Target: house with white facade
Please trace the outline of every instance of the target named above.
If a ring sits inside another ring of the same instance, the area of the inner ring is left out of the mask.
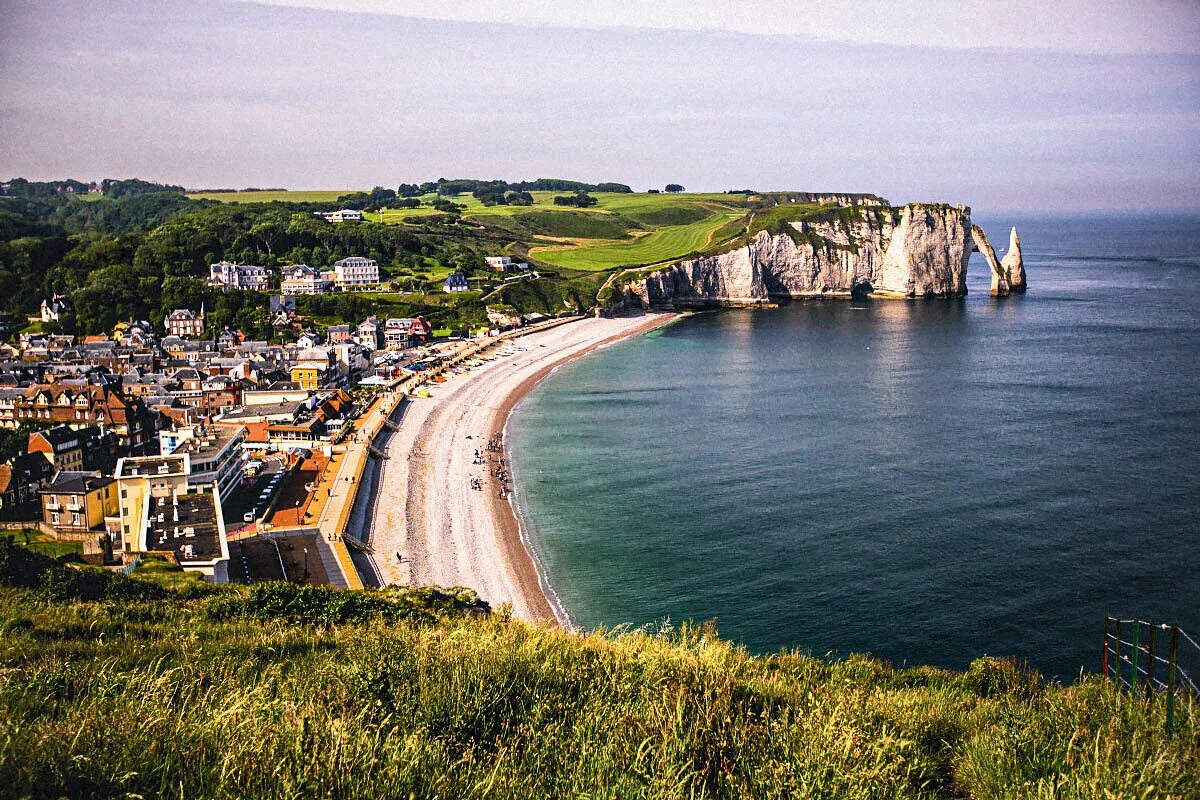
[[[210,275],[209,284],[227,290],[240,289],[256,291],[266,291],[270,289],[271,279],[271,269],[265,266],[239,264],[226,261],[210,264]]]
[[[363,290],[377,287],[380,281],[379,267],[375,259],[353,256],[335,261],[333,270],[325,274],[326,278],[331,280],[334,285],[345,291]]]
[[[384,330],[384,346],[388,349],[405,349],[424,342],[428,339],[430,332],[428,324],[422,318],[391,318],[385,321]]]
[[[314,212],[315,215],[320,216],[329,222],[334,223],[349,221],[361,221],[363,218],[363,214],[360,210],[345,209],[328,212]]]
[[[187,338],[201,336],[204,332],[206,315],[203,303],[198,314],[188,309],[174,309],[165,319],[165,329],[168,335]]]
[[[67,297],[55,293],[48,299],[43,299],[40,308],[40,318],[43,323],[59,321],[61,314],[68,310]]]
[[[507,273],[521,272],[529,269],[528,263],[522,262],[514,262],[512,258],[508,256],[489,256],[484,258],[488,268],[493,271]]]
[[[305,264],[293,264],[283,268],[282,273],[281,291],[283,295],[322,294],[328,292],[330,288],[330,282],[317,270]]]

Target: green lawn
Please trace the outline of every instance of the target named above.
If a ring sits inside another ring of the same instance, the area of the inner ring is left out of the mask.
[[[0,531],[0,537],[11,536],[17,544],[31,551],[53,558],[57,558],[64,555],[75,554],[82,555],[83,551],[82,542],[70,541],[41,541],[41,531],[27,529],[18,531]]]

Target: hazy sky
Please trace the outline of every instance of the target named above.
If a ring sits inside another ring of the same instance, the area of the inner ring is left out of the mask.
[[[874,191],[897,201],[924,199],[966,202],[982,210],[1200,207],[1200,4],[1186,0],[1139,3],[1062,2],[1058,3],[844,2],[617,0],[451,3],[434,0],[274,0],[270,3],[186,1],[146,2],[0,2],[0,178],[140,177],[202,187],[361,188],[446,177],[567,178],[623,181],[640,189],[674,180],[699,191],[731,188]]]

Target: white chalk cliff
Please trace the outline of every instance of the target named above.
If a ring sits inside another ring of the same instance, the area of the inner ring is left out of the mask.
[[[1009,286],[1011,292],[1024,292],[1027,287],[1026,275],[1024,267],[1019,236],[1016,227],[1011,227],[1009,248],[1001,263],[1006,275]]]
[[[783,299],[865,296],[893,298],[955,297],[967,294],[966,274],[971,252],[978,245],[993,272],[993,294],[1007,294],[1011,283],[1007,274],[1019,275],[1022,291],[1025,284],[1018,243],[1014,263],[999,264],[982,231],[971,224],[969,207],[915,203],[898,208],[883,206],[831,207],[828,214],[812,214],[801,220],[780,222],[774,229],[759,230],[741,245],[727,252],[684,260],[675,264],[620,275],[614,279],[614,304],[627,306],[760,305]]]

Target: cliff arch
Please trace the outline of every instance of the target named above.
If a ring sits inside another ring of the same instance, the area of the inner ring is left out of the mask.
[[[1007,274],[998,260],[985,232],[977,225],[971,224],[971,234],[975,249],[983,255],[988,264],[991,271],[991,284],[990,295],[995,296],[1005,296],[1010,294],[1011,289]]]

